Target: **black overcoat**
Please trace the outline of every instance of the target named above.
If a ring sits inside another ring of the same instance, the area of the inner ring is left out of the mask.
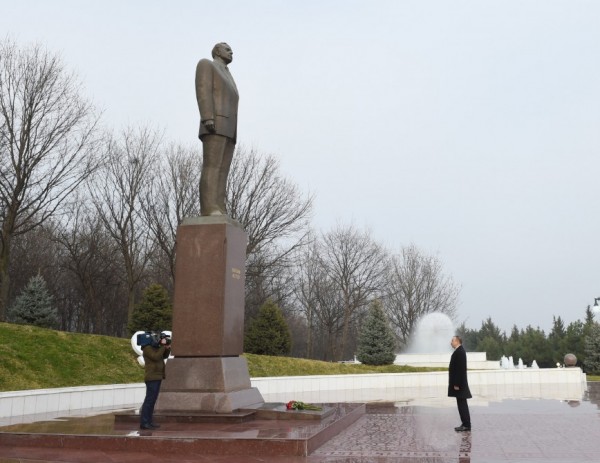
[[[449,375],[448,396],[468,399],[472,398],[467,379],[467,360],[466,353],[462,345],[459,345],[454,351],[451,357],[449,367]],[[459,386],[459,390],[455,390],[453,386]]]

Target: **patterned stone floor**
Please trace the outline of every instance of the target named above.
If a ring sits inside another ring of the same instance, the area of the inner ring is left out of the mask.
[[[454,462],[484,462],[488,463],[509,461],[520,462],[600,462],[600,412],[595,404],[588,402],[578,402],[511,400],[490,403],[485,405],[475,400],[471,406],[473,430],[467,433],[457,433],[452,429],[458,425],[456,407],[440,406],[400,406],[395,409],[372,411],[340,434],[322,446],[306,460],[311,463],[350,463],[433,462],[437,463]]]
[[[91,463],[108,462],[145,463],[158,460],[162,463],[238,463],[439,463],[558,462],[567,463],[600,461],[600,412],[597,399],[572,402],[549,400],[487,400],[478,396],[470,401],[473,430],[467,433],[456,433],[453,428],[459,424],[455,403],[446,398],[424,400],[391,406],[370,408],[358,421],[320,447],[308,457],[238,457],[214,455],[192,455],[181,458],[149,451],[136,453],[116,452],[100,452],[93,449],[68,451],[26,448],[3,448],[0,463]]]

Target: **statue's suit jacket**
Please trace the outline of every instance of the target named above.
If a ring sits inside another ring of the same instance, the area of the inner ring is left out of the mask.
[[[217,61],[203,59],[197,64],[195,82],[197,99],[201,117],[199,138],[212,133],[206,129],[202,122],[211,119],[215,121],[215,133],[230,138],[235,142],[237,137],[237,120],[239,95],[233,78],[225,65]]]

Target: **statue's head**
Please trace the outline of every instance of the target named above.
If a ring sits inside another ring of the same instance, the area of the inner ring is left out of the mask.
[[[213,47],[212,54],[213,59],[218,57],[222,60],[227,64],[231,63],[233,54],[231,47],[225,42],[220,42],[222,43],[218,43]]]

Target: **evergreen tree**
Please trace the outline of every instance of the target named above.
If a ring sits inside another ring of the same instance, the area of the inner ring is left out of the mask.
[[[156,331],[171,330],[172,326],[172,306],[167,292],[165,288],[158,284],[153,284],[146,288],[143,294],[142,299],[135,307],[128,328],[131,335],[137,331]]]
[[[480,328],[478,338],[480,343],[484,339],[489,337],[496,341],[500,346],[505,346],[506,340],[506,334],[501,331],[499,327],[495,325],[490,316],[484,321],[482,321],[481,330]]]
[[[586,363],[585,344],[586,340],[591,337],[594,330],[594,327],[598,324],[595,320],[595,315],[590,305],[588,305],[585,312],[585,318],[582,327],[582,333],[578,343],[580,349],[579,353],[569,350],[569,346],[567,346],[567,353],[573,353],[578,358],[577,366],[579,366],[585,371],[587,371]]]
[[[396,340],[380,302],[377,300],[372,303],[365,321],[362,327],[358,342],[358,348],[357,357],[360,362],[367,365],[388,365],[393,363],[396,356],[395,352]]]
[[[554,361],[554,365],[557,362],[563,363],[564,355],[568,353],[574,354],[578,360],[578,366],[585,367],[585,358],[584,345],[587,334],[594,324],[593,322],[588,328],[581,320],[576,320],[568,325],[566,329],[564,348],[564,352],[562,353],[562,357]]]
[[[534,328],[529,324],[525,329],[521,331],[520,340],[520,344],[512,355],[514,359],[521,358],[525,364],[531,364],[535,360],[540,367],[549,368],[553,367],[557,364],[554,359],[552,350],[549,344],[544,331],[538,327]]]
[[[585,314],[585,318],[583,324],[583,336],[585,337],[589,336],[593,328],[596,324],[594,312],[588,304]]]
[[[475,350],[478,344],[478,338],[479,334],[478,330],[475,330],[467,328],[465,322],[461,322],[463,323],[455,329],[456,335],[460,336],[463,342],[462,343],[463,347],[467,350]]]
[[[566,336],[566,329],[561,317],[557,317],[553,316],[553,326],[548,336],[547,341],[552,352],[553,362],[556,363],[562,363],[564,359],[565,354],[567,354],[566,349],[566,345],[567,341]]]
[[[8,314],[9,320],[18,324],[28,324],[46,328],[56,328],[58,325],[58,312],[53,306],[53,299],[47,288],[45,281],[42,276],[38,275],[31,278],[26,286],[9,309]]]
[[[257,317],[250,322],[244,341],[244,351],[248,353],[264,355],[281,356],[289,355],[291,348],[291,334],[288,326],[279,307],[273,301],[269,300],[259,309]]]
[[[481,339],[477,345],[477,352],[486,352],[486,356],[487,360],[500,360],[503,354],[505,349],[498,341],[498,340],[490,336],[486,336],[485,338]]]
[[[588,305],[585,312],[585,317],[584,324],[587,325],[592,325],[595,321],[595,316],[593,311],[590,305]]]
[[[561,317],[557,316],[559,317],[553,316],[553,326],[551,331],[549,335],[549,337],[554,337],[560,339],[564,337],[566,333],[564,323]]]
[[[517,325],[513,325],[510,335],[507,340],[506,346],[503,350],[503,355],[507,356],[513,356],[513,361],[516,357],[517,360],[522,354],[521,349],[522,345],[521,338],[522,332],[518,329]],[[525,359],[522,360],[525,362]]]
[[[585,363],[586,373],[593,374],[600,374],[600,324],[594,323],[590,330],[590,334],[585,339]]]

